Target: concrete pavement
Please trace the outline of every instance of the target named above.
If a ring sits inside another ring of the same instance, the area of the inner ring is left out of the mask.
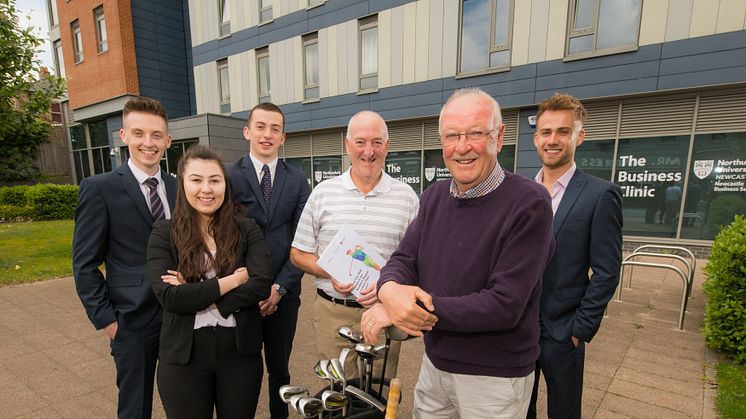
[[[704,306],[701,284],[704,276],[698,268],[693,296],[690,301],[683,332],[675,330],[681,287],[680,281],[671,272],[636,267],[633,288],[624,290],[622,302],[612,301],[600,332],[586,350],[584,405],[583,418],[715,418],[713,394],[707,377],[712,375],[711,358],[700,335]],[[116,394],[114,367],[106,337],[90,325],[75,292],[71,277],[23,285],[0,288],[0,418],[112,418],[116,416]],[[310,303],[315,296],[311,280],[306,278],[291,368],[294,383],[318,390],[323,384],[313,376],[312,368],[316,361],[310,317]],[[399,370],[403,385],[403,400],[398,414],[402,418],[411,417],[413,387],[416,381],[423,350],[422,340],[404,342]],[[262,392],[257,418],[268,418],[266,395]],[[154,418],[165,417],[157,393],[154,402]],[[697,261],[700,268],[707,261]],[[543,398],[540,412],[544,415]]]

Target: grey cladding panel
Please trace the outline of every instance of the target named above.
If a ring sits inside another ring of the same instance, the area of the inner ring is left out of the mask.
[[[683,88],[695,86],[703,86],[746,82],[746,66],[742,67],[723,68],[712,70],[666,76],[661,76],[659,82],[658,86],[660,90]]]
[[[669,58],[699,54],[709,53],[709,52],[729,49],[746,48],[746,30],[742,30],[709,36],[699,37],[665,43],[662,46],[661,58],[665,59]]]
[[[639,79],[653,77],[657,77],[658,65],[658,61],[647,61],[649,62],[635,63],[606,68],[601,70],[593,69],[568,73],[537,77],[536,82],[536,90],[544,90],[552,88],[557,89],[561,89],[587,85],[593,85],[632,79]]]
[[[746,48],[708,53],[668,59],[663,59],[660,64],[660,75],[666,75],[704,71],[718,69],[718,68],[741,67],[746,66]]]

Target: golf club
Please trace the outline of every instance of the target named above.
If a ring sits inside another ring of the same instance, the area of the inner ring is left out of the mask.
[[[381,375],[377,397],[380,399],[382,395],[384,383],[388,357],[391,340],[390,338],[386,338],[386,342],[385,345],[378,346],[374,349],[378,355],[380,351],[384,351],[383,365],[381,371]]]
[[[324,410],[324,407],[322,401],[316,398],[308,396],[302,396],[297,402],[297,410],[304,418],[308,418],[315,417],[321,415]]]
[[[339,329],[338,332],[340,336],[355,344],[363,342],[364,340],[363,336],[359,333],[354,331],[349,327],[345,326]]]
[[[340,360],[335,358],[330,360],[329,372],[331,372],[336,382],[341,382],[342,393],[344,389],[346,386],[346,380],[345,376],[344,367]]]
[[[347,406],[349,398],[345,394],[335,391],[327,390],[322,393],[321,398],[324,410],[331,412],[335,411],[342,410],[342,417],[346,417]]]
[[[279,390],[279,396],[283,402],[288,403],[291,396],[300,394],[305,395],[309,394],[307,389],[303,387],[295,385],[282,385]]]
[[[355,345],[355,350],[358,356],[364,360],[364,370],[365,385],[361,384],[364,387],[365,391],[369,393],[372,382],[372,363],[373,359],[375,359],[377,355],[374,348],[371,344],[359,343]],[[361,376],[361,381],[363,378]]]
[[[306,394],[297,394],[290,396],[287,403],[297,412],[300,413],[299,409],[298,408],[298,403],[301,398],[306,397],[310,397]]]
[[[314,371],[317,377],[322,380],[330,380],[330,389],[333,389],[333,384],[334,382],[329,375],[327,371],[329,362],[328,360],[319,360],[314,367]]]
[[[347,393],[352,395],[377,409],[382,412],[386,411],[385,410],[385,406],[378,400],[373,396],[354,386],[348,385],[345,389]]]

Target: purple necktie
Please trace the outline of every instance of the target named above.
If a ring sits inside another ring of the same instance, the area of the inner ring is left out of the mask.
[[[165,218],[164,208],[161,200],[158,194],[157,188],[158,186],[158,178],[150,177],[143,182],[150,190],[149,196],[150,204],[150,210],[156,222]]]
[[[263,173],[261,181],[261,188],[263,196],[268,207],[271,199],[272,188],[271,181],[271,176],[269,167],[265,164],[262,168],[262,173]]]

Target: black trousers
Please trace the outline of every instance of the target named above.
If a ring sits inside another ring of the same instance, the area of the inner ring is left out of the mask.
[[[564,342],[554,340],[542,326],[540,342],[540,355],[536,365],[534,385],[528,412],[527,418],[536,419],[536,406],[540,376],[543,372],[547,387],[547,413],[549,419],[581,419],[585,343],[581,341],[576,348],[571,340]]]
[[[236,352],[235,328],[206,327],[195,330],[190,361],[186,366],[161,361],[158,366],[157,380],[161,398],[167,417],[177,419],[212,419],[214,407],[218,418],[225,419],[254,417],[261,385],[263,370],[260,351],[254,354],[240,354]]]
[[[275,313],[262,319],[262,323],[265,361],[268,374],[268,387],[269,409],[271,419],[284,419],[288,417],[288,405],[279,398],[279,387],[290,383],[289,362],[297,322],[300,298],[292,296],[286,296],[281,299]]]
[[[152,412],[152,400],[158,351],[159,347],[160,321],[154,321],[153,323],[139,330],[129,330],[124,326],[120,326],[114,339],[110,343],[111,351],[116,367],[116,376],[117,386],[119,390],[117,415],[119,419],[136,419],[151,418]]]

